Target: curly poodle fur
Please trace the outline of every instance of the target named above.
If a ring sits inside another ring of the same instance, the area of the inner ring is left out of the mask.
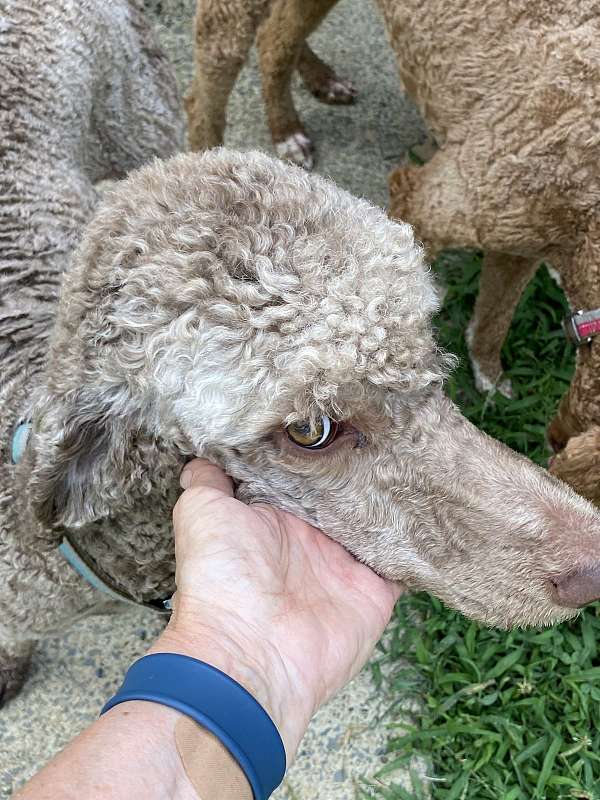
[[[41,610],[46,602],[70,612],[76,609],[59,598],[86,591],[55,554],[47,534],[27,512],[28,480],[19,482],[9,461],[14,426],[31,416],[48,354],[48,338],[55,318],[61,275],[96,205],[95,181],[121,177],[154,156],[176,153],[183,141],[183,122],[175,78],[135,0],[115,0],[108,4],[87,0],[5,0],[0,9],[0,363],[0,654],[0,701],[19,687],[32,638],[48,629],[45,609],[36,621],[29,593],[40,591]],[[26,550],[15,549],[15,541],[22,541]]]
[[[384,213],[322,179],[258,153],[235,154],[223,150],[180,156],[141,168],[114,189],[91,222],[65,276],[45,370],[11,399],[14,417],[31,416],[33,428],[22,461],[5,469],[0,567],[0,640],[7,653],[59,626],[94,602],[91,591],[55,551],[64,531],[113,582],[139,601],[160,597],[174,590],[174,559],[170,519],[183,463],[200,454],[223,466],[235,480],[240,499],[273,502],[316,525],[381,574],[435,594],[472,617],[497,625],[548,623],[573,616],[578,606],[599,593],[600,517],[593,507],[551,476],[472,427],[442,393],[442,382],[452,360],[435,346],[430,320],[437,307],[436,291],[410,226],[390,221]],[[313,452],[295,445],[285,433],[292,421],[315,421],[324,413],[339,422],[339,435],[329,447]]]
[[[600,28],[597,4],[592,0],[555,2],[523,0],[500,5],[492,0],[453,0],[447,3],[378,0],[398,62],[402,82],[419,106],[440,149],[424,167],[402,165],[390,178],[391,212],[400,219],[411,222],[432,253],[444,247],[475,247],[484,250],[480,289],[468,337],[473,364],[480,389],[500,388],[507,395],[511,387],[502,379],[500,351],[522,292],[542,260],[557,269],[571,308],[592,310],[600,307],[600,250],[599,221],[600,183],[597,120],[600,110],[597,87],[600,80]],[[569,391],[548,431],[555,450],[600,423],[600,339],[578,350],[576,372]],[[593,451],[581,452],[595,440],[592,434],[572,444],[575,462],[565,452],[553,461],[552,470],[588,497],[599,498],[586,465],[600,461]]]
[[[484,391],[497,390],[510,397],[510,383],[503,375],[500,353],[520,296],[542,260],[558,269],[571,309],[600,308],[598,209],[600,194],[596,121],[600,112],[597,87],[600,80],[599,18],[596,0],[555,2],[524,0],[503,4],[490,0],[453,0],[441,4],[438,0],[377,0],[398,65],[403,86],[416,102],[439,149],[422,168],[404,163],[390,177],[391,214],[411,223],[432,254],[446,247],[474,247],[484,250],[480,289],[467,338],[477,386]],[[322,0],[211,0],[199,3],[197,18],[197,71],[189,108],[191,140],[198,148],[219,142],[224,122],[223,74],[263,18],[258,38],[265,103],[273,137],[282,155],[310,167],[313,148],[294,110],[289,86],[293,66],[300,63],[305,38],[333,3]],[[600,340],[578,350],[576,371],[569,392],[549,428],[549,440],[558,454],[550,468],[588,498],[600,501],[600,456],[593,447],[593,429],[600,424]],[[208,133],[216,124],[216,138]]]

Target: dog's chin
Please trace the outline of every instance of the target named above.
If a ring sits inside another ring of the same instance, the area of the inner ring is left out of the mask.
[[[580,614],[582,609],[565,609],[557,606],[549,610],[547,614],[540,615],[536,610],[531,618],[530,616],[509,618],[492,624],[492,627],[504,630],[525,630],[552,627],[569,621],[575,618]]]
[[[432,595],[453,610],[483,626],[503,630],[526,629],[552,626],[573,619],[579,614],[584,603],[568,602],[569,598],[560,599],[553,581],[548,580],[547,587],[542,583],[534,593],[527,590],[531,587],[503,587],[495,594],[490,594],[487,602],[483,601],[484,594],[476,600],[467,590],[458,593],[455,586],[446,592],[442,590],[431,591],[424,586],[412,587],[412,591],[421,591]],[[519,595],[522,601],[514,602]],[[590,602],[590,598],[585,598],[585,602]]]
[[[538,605],[520,609],[516,612],[507,605],[504,614],[502,609],[495,608],[493,612],[482,614],[480,609],[476,610],[457,607],[456,610],[460,611],[463,615],[486,627],[507,630],[521,629],[522,630],[553,626],[571,620],[581,613],[581,608],[569,608],[554,604],[539,603]],[[490,600],[490,609],[494,606]]]

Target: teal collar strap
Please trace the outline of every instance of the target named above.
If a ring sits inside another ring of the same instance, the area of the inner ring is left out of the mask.
[[[70,541],[65,535],[58,549],[67,562],[83,579],[95,589],[114,599],[131,605],[147,607],[160,613],[169,614],[172,609],[171,598],[146,602],[137,601],[102,579]],[[13,434],[11,446],[11,459],[13,464],[17,464],[22,458],[28,441],[31,428],[31,422],[21,422],[16,428]]]
[[[17,464],[21,459],[26,447],[31,428],[31,422],[21,422],[16,428],[14,432],[11,447],[11,459],[13,464]]]
[[[115,587],[99,576],[69,539],[65,536],[58,548],[62,555],[75,571],[88,583],[94,588],[111,598],[130,605],[147,607],[154,611],[161,613],[171,613],[172,607],[171,598],[163,600],[156,600],[145,602],[135,600]]]

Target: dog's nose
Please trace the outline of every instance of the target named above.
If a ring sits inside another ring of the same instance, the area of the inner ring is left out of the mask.
[[[582,607],[596,600],[600,599],[600,566],[598,566],[572,573],[566,576],[552,581],[555,589],[556,598],[559,605],[571,608],[577,608]]]

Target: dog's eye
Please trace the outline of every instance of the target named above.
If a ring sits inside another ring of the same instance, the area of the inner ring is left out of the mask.
[[[322,449],[328,446],[336,437],[338,430],[338,423],[323,415],[312,429],[309,420],[291,424],[286,428],[286,432],[291,441],[304,448],[311,449]]]

